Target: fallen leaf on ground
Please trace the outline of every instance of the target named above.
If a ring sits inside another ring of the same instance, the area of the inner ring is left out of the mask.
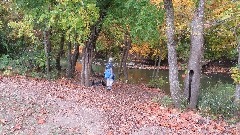
[[[6,124],[7,120],[5,119],[0,119],[0,124],[1,122],[4,126]]]
[[[15,130],[19,130],[23,127],[19,124],[16,124],[13,129]]]
[[[38,122],[38,124],[44,124],[46,121],[43,119],[39,119]]]

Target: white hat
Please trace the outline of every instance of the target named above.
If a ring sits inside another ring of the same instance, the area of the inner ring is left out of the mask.
[[[109,62],[112,62],[113,60],[113,58],[111,56],[109,59]]]

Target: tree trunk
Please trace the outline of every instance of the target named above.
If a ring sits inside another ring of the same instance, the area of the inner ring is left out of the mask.
[[[126,83],[128,80],[127,65],[126,66],[129,51],[131,46],[131,42],[130,35],[126,34],[124,37],[124,43],[126,47],[126,51],[125,49],[126,52],[124,53],[125,55],[124,54],[123,65],[124,76]]]
[[[121,59],[119,68],[118,73],[118,77],[121,78],[123,67],[122,69],[123,65],[124,58],[126,51],[125,52],[126,48],[124,46],[123,51],[122,58]]]
[[[203,53],[203,49],[204,39],[203,35],[204,29],[203,21],[204,17],[204,8],[205,0],[200,0],[199,3],[199,5],[194,15],[193,20],[191,26],[191,31],[192,29],[191,36],[191,48],[189,60],[188,65],[188,74],[186,75],[185,82],[185,87],[184,94],[186,99],[188,99],[189,105],[188,107],[191,108],[196,108],[198,99],[200,83],[201,69],[201,60]]]
[[[86,44],[84,48],[82,60],[83,63],[82,66],[81,78],[82,82],[81,84],[88,87],[89,85],[90,87],[90,82],[89,84],[91,72],[92,61],[94,50],[96,46],[96,41],[98,36],[100,32],[100,28],[99,30],[96,25],[92,27],[91,31],[91,35],[88,42]]]
[[[60,42],[60,46],[56,59],[56,68],[58,71],[59,73],[61,71],[61,67],[60,63],[61,57],[64,52],[63,48],[65,40],[64,42],[65,38],[65,36],[63,32],[61,38]]]
[[[158,61],[159,59],[157,67],[156,77],[159,77],[159,70],[161,62],[161,49],[160,51],[160,55],[158,57]]]
[[[85,85],[85,75],[86,67],[85,69],[86,65],[85,62],[86,64],[85,60],[86,58],[86,54],[85,50],[86,52],[86,47],[84,47],[82,51],[82,55],[83,53],[82,58],[82,65],[81,78],[81,85]]]
[[[175,35],[174,16],[174,10],[172,2],[172,0],[164,0],[164,7],[166,11],[166,30],[167,38],[168,54],[169,72],[169,73],[170,93],[176,107],[180,107],[181,103],[181,94],[179,85],[178,74],[177,57],[176,46]]]
[[[94,26],[91,27],[91,32],[88,40],[85,45],[83,53],[82,62],[81,80],[81,84],[85,86],[90,86],[89,84],[91,72],[92,60],[95,48],[96,48],[96,41],[98,37],[101,30],[103,20],[106,15],[106,13],[107,9],[111,6],[112,2],[113,1],[109,1],[105,3],[100,11],[100,17],[99,19]]]
[[[84,86],[85,86],[89,87],[90,85],[89,80],[90,82],[90,72],[91,72],[90,68],[91,64],[89,59],[90,59],[89,55],[90,56],[89,52],[90,54],[89,47],[87,46],[85,46],[85,50],[84,53],[85,51],[84,68],[82,69],[86,69],[82,72],[84,72]]]
[[[48,79],[50,76],[50,56],[51,48],[51,44],[49,36],[50,36],[50,32],[47,30],[45,30],[44,33],[44,47],[46,59],[46,69]]]
[[[67,78],[72,78],[73,77],[72,66],[73,63],[72,62],[71,46],[71,42],[69,41],[67,45],[68,49],[68,58],[67,56],[68,62],[67,60],[68,63],[66,73]]]
[[[238,53],[238,66],[240,72],[240,41],[239,37],[237,33],[237,30],[240,26],[240,24],[239,24],[235,27],[234,32],[234,33],[238,47],[238,51],[237,49]],[[239,105],[240,103],[240,84],[236,84],[235,101],[234,99],[235,104]]]
[[[154,68],[152,78],[155,79],[156,78],[155,71],[156,73],[156,69]],[[154,67],[158,67],[157,66],[157,61],[158,57],[155,58]]]
[[[76,44],[74,46],[74,52],[72,56],[72,71],[73,73],[72,74],[76,73],[75,72],[75,68],[79,55],[79,46],[80,45]]]

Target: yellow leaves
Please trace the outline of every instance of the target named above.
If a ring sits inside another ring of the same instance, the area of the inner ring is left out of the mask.
[[[141,45],[133,44],[131,50],[128,52],[131,54],[137,54],[139,56],[145,57],[145,58],[149,56],[151,54],[152,57],[161,55],[161,57],[163,60],[166,56],[167,54],[167,50],[166,52],[164,48],[165,47],[167,46],[162,47],[160,51],[160,49],[152,48],[150,44],[149,43],[145,43]]]
[[[32,21],[33,20],[24,18],[24,20],[18,22],[14,22],[12,21],[8,23],[8,26],[12,28],[13,28],[11,35],[14,37],[18,37],[19,38],[23,36],[28,37],[30,38],[33,43],[35,39],[35,38],[33,30],[33,26]]]
[[[81,2],[83,3],[83,0],[57,0],[57,2],[61,3],[72,2],[76,2],[74,3]]]
[[[143,44],[142,46],[136,45],[138,44],[133,44],[133,45],[130,51],[128,52],[131,54],[135,53],[140,55],[144,57],[145,57],[149,56],[147,55],[150,54],[151,51],[150,46],[148,43]]]
[[[159,49],[155,49],[154,48],[152,57],[159,56],[160,56],[161,60],[165,60],[163,59],[166,58],[167,54],[167,50],[166,52],[165,49],[161,48],[161,50]],[[165,45],[165,47],[166,47],[166,46]]]
[[[208,10],[208,14],[206,14],[206,18],[210,20],[223,20],[231,17],[235,17],[234,18],[235,19],[239,18],[237,17],[236,16],[240,14],[240,8],[239,10],[238,5],[240,5],[240,2],[238,1],[234,2],[230,0],[218,0],[218,2],[213,2],[209,4],[206,5],[206,9]]]
[[[2,25],[3,25],[2,21],[0,21],[0,31],[2,29]]]
[[[236,84],[240,84],[240,71],[238,67],[235,67],[231,68],[231,77],[234,81]]]
[[[162,0],[150,0],[151,3],[158,4],[164,1]]]

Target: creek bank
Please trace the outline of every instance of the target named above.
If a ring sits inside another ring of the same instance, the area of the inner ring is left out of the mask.
[[[230,72],[231,67],[232,67],[236,66],[237,62],[235,61],[230,61],[224,60],[222,61],[214,61],[204,62],[203,66],[202,67],[202,72],[206,74],[215,73],[225,73],[229,74]],[[167,70],[169,69],[168,66],[167,62],[165,62],[161,63],[161,66],[155,66],[150,62],[132,61],[126,64],[129,69],[142,69],[155,70],[153,69]],[[178,64],[178,70],[185,70],[186,68],[186,64],[182,64],[180,61]],[[104,65],[104,61],[96,61],[92,63],[99,66]],[[114,66],[117,67],[120,65],[117,63],[115,63]]]

